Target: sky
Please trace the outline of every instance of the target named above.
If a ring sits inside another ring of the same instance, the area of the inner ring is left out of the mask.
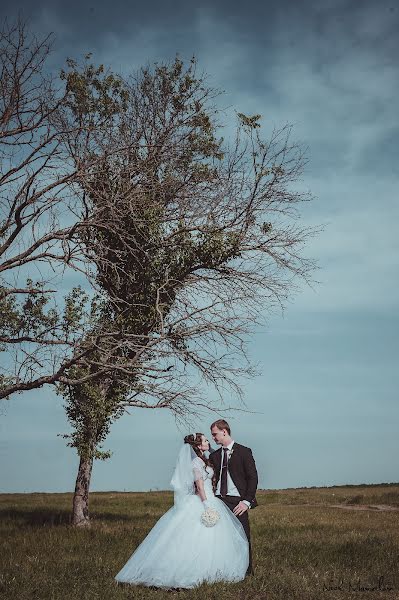
[[[1,14],[12,19],[19,10],[31,19],[31,28],[39,34],[55,32],[55,41],[49,65],[58,70],[67,56],[75,58],[93,51],[93,59],[125,74],[149,63],[197,56],[199,67],[209,74],[209,83],[225,91],[225,104],[245,114],[262,114],[262,130],[266,138],[273,128],[292,123],[294,138],[308,147],[308,162],[300,185],[312,192],[315,199],[300,210],[303,225],[324,225],[324,231],[307,243],[306,255],[319,261],[312,288],[298,281],[300,288],[282,312],[267,316],[264,327],[256,329],[249,345],[250,354],[262,369],[261,376],[243,384],[247,411],[227,415],[234,440],[252,448],[258,471],[260,489],[393,482],[399,482],[398,317],[399,291],[398,180],[399,121],[397,107],[399,80],[397,61],[399,54],[399,7],[391,0],[353,2],[333,0],[257,2],[134,2],[37,1],[33,3],[3,0]],[[74,490],[78,457],[58,434],[70,431],[61,401],[49,387],[13,397],[0,407],[0,492],[63,492]],[[171,489],[169,484],[177,452],[186,433],[168,412],[135,409],[115,423],[103,448],[113,451],[111,459],[94,463],[91,491],[138,491]],[[200,419],[195,429],[209,435],[209,426],[216,416]]]

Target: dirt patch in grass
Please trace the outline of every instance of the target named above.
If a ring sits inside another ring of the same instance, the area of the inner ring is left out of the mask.
[[[326,507],[343,509],[350,510],[362,510],[385,511],[399,511],[399,507],[390,505],[380,504],[375,505],[357,504],[331,504],[305,503],[303,504],[287,504],[281,505],[287,507],[295,507],[302,506],[323,508]],[[269,506],[273,504],[271,503]]]
[[[381,504],[375,505],[353,504],[352,505],[348,504],[339,504],[331,505],[331,504],[327,506],[338,508],[349,510],[368,510],[391,511],[398,511],[399,507],[395,506]]]

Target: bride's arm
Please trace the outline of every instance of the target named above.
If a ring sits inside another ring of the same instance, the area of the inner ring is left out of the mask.
[[[206,503],[207,499],[206,494],[204,489],[203,468],[200,459],[196,458],[193,462],[193,473],[196,489],[196,493],[200,496],[202,503]]]
[[[202,478],[200,478],[195,481],[197,492],[203,502],[207,500],[207,498],[204,489],[204,482]]]

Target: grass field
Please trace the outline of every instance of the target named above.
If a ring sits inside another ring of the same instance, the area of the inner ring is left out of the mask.
[[[203,585],[193,590],[170,591],[139,587],[118,585],[113,578],[161,515],[173,504],[172,492],[125,493],[113,492],[91,494],[92,528],[76,529],[70,526],[71,494],[0,494],[1,527],[0,598],[20,600],[118,600],[136,598],[164,600],[175,596],[180,599],[257,600],[298,600],[399,599],[399,484],[377,485],[259,491],[257,495],[259,506],[250,513],[255,576],[236,584]]]

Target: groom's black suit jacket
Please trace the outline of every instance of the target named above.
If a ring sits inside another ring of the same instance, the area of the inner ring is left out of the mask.
[[[241,500],[245,500],[251,503],[251,508],[255,508],[258,504],[255,497],[258,481],[257,470],[251,449],[235,442],[232,448],[233,451],[228,463],[228,471],[233,482],[237,488],[241,496]],[[209,459],[213,466],[219,478],[222,458],[222,447],[209,454]]]

